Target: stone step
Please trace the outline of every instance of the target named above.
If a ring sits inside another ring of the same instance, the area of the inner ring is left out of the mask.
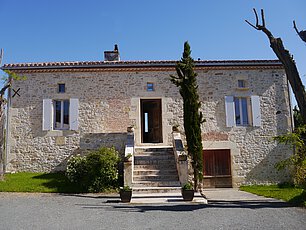
[[[172,152],[173,154],[173,149],[172,147],[168,147],[156,148],[152,147],[144,148],[146,147],[141,148],[137,148],[136,146],[135,151],[136,153],[141,152]]]
[[[177,175],[177,170],[175,168],[171,169],[168,168],[164,169],[138,169],[134,170],[134,175]]]
[[[174,159],[174,155],[173,154],[171,155],[136,155],[134,156],[134,160],[165,160]]]
[[[174,156],[174,155],[173,151],[169,152],[136,152],[135,151],[134,156]]]
[[[161,148],[150,147],[146,148],[145,147],[141,148],[135,148],[134,163],[134,172],[132,188],[133,188],[133,193],[157,193],[180,192],[181,189],[176,167],[175,159],[172,147],[159,147]]]
[[[141,170],[165,170],[167,169],[172,170],[176,170],[176,166],[175,164],[171,165],[164,164],[162,165],[163,164],[157,165],[149,165],[145,164],[147,165],[134,165],[134,171]]]
[[[135,159],[134,161],[134,165],[164,165],[164,166],[173,164],[174,165],[175,165],[175,161],[174,159],[160,160],[150,159],[152,160],[145,160],[143,159],[139,160]]]
[[[178,179],[179,179],[177,175],[134,175],[133,177],[133,181],[153,181],[151,182],[158,181],[178,181]]]
[[[167,187],[180,186],[180,182],[178,181],[133,181],[132,186],[132,188],[137,187]]]
[[[159,193],[181,193],[181,187],[179,186],[174,186],[170,187],[133,187],[133,194],[142,194]]]

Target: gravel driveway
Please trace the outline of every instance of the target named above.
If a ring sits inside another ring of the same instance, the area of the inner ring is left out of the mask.
[[[291,207],[286,203],[272,199],[268,199],[232,189],[218,190],[207,190],[205,193],[208,199],[208,205],[204,204],[195,204],[182,202],[178,202],[159,204],[124,204],[119,202],[119,197],[117,194],[111,195],[91,195],[93,194],[79,195],[43,194],[9,193],[0,193],[0,229],[107,229],[177,229],[280,229],[306,229],[306,209]]]

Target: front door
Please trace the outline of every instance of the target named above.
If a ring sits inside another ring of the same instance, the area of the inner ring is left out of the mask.
[[[141,113],[142,135],[142,143],[162,143],[162,126],[161,105],[161,99],[142,99],[141,102]]]

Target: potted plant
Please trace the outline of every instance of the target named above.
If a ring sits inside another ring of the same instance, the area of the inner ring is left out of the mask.
[[[186,201],[192,201],[194,197],[194,190],[192,184],[189,182],[185,184],[182,187],[182,192],[183,200]]]
[[[124,162],[127,162],[132,161],[132,154],[131,153],[127,154],[124,158]]]
[[[131,201],[132,193],[132,188],[128,186],[123,186],[125,187],[121,187],[120,190],[120,195],[121,201],[126,203]]]
[[[130,125],[132,126],[127,127],[127,132],[129,133],[133,133],[135,129],[134,125]]]

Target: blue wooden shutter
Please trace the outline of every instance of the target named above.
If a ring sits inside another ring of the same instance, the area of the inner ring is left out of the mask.
[[[226,125],[227,127],[231,127],[235,126],[235,112],[234,97],[232,96],[225,96],[225,104],[226,120]]]
[[[70,130],[78,130],[78,114],[79,100],[77,99],[71,98],[70,100],[69,117]]]
[[[52,100],[50,99],[43,99],[43,117],[42,128],[44,131],[48,130],[52,130],[53,113]]]
[[[260,127],[261,125],[261,117],[260,104],[260,100],[259,96],[251,96],[251,102],[252,112],[253,126]]]

